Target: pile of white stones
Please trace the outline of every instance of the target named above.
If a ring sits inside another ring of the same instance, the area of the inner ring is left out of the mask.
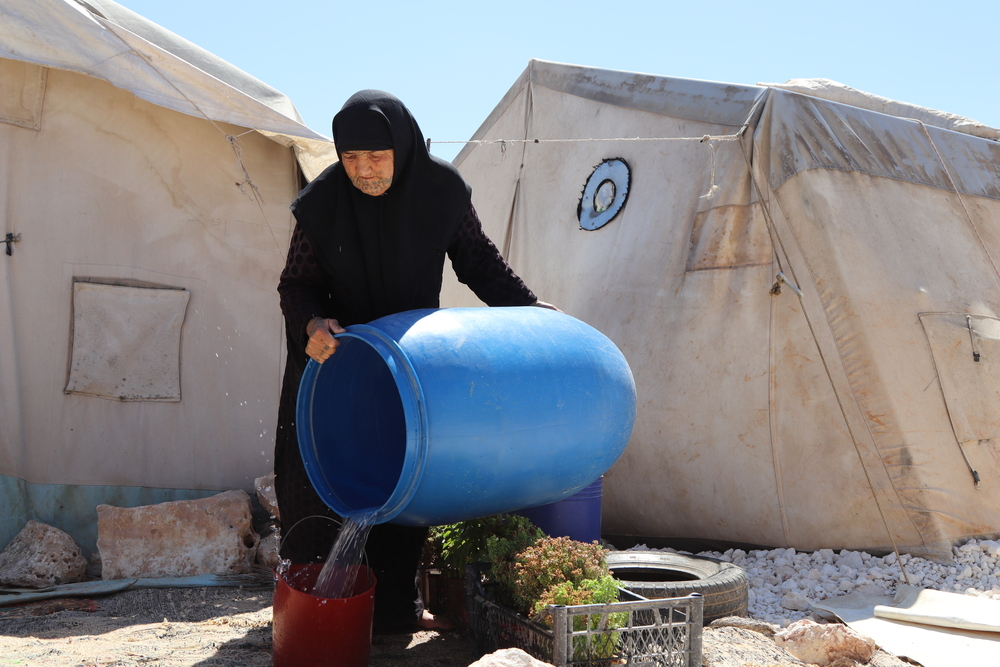
[[[810,609],[810,603],[855,592],[873,596],[894,595],[897,583],[906,583],[895,553],[880,558],[864,552],[824,549],[810,553],[786,549],[744,551],[736,548],[723,552],[706,551],[699,554],[734,563],[746,571],[749,582],[749,614],[754,618],[783,626],[802,618],[819,619]],[[953,549],[954,563],[939,563],[905,554],[901,557],[910,585],[944,591],[961,593],[1000,600],[1000,542],[987,540],[973,540]]]

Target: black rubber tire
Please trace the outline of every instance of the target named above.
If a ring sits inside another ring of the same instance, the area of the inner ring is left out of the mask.
[[[745,571],[736,565],[708,557],[690,556],[667,552],[633,551],[614,551],[607,554],[606,561],[612,573],[623,588],[649,599],[680,597],[699,592],[704,598],[703,623],[707,624],[714,620],[728,616],[746,616],[748,612],[748,581]]]

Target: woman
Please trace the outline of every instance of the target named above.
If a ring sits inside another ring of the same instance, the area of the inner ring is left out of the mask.
[[[281,554],[296,563],[317,562],[327,558],[338,524],[315,516],[339,520],[320,500],[308,480],[299,453],[294,422],[296,397],[302,373],[309,358],[321,363],[335,353],[343,327],[411,309],[438,307],[445,253],[450,258],[457,277],[490,306],[551,306],[540,302],[512,270],[483,231],[471,201],[471,190],[453,166],[429,154],[416,121],[398,98],[380,91],[364,90],[351,97],[333,120],[333,136],[340,160],[305,187],[291,207],[297,222],[278,289],[285,321],[288,353],[280,401],[275,456],[276,489],[284,536]],[[377,577],[374,624],[380,630],[411,626],[442,627],[422,606],[415,582],[427,529],[381,523],[372,528],[365,552]]]

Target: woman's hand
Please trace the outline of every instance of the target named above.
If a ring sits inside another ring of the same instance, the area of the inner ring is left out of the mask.
[[[345,333],[345,329],[341,327],[336,319],[328,319],[316,317],[307,324],[306,332],[309,337],[305,350],[308,356],[319,363],[326,361],[335,351],[339,343],[333,334]]]
[[[559,308],[552,304],[538,300],[537,300],[531,305],[533,306],[540,307],[552,310],[559,312],[563,312]]]

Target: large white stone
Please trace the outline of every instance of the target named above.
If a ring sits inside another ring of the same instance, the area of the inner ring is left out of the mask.
[[[63,531],[30,519],[25,526],[0,554],[0,584],[28,588],[39,588],[82,581],[85,576],[87,562],[72,537]]]
[[[259,536],[252,529],[250,496],[240,489],[197,500],[177,501],[132,508],[121,508],[104,505],[98,506],[98,547],[101,557],[103,579],[175,577],[205,574],[244,574],[252,571]]]
[[[775,634],[774,639],[776,644],[801,661],[825,667],[841,659],[853,660],[863,664],[868,663],[876,649],[874,641],[841,624],[819,624],[806,618],[795,622]]]
[[[543,662],[533,657],[521,649],[513,648],[499,650],[491,654],[486,655],[470,665],[468,667],[553,667],[550,663]]]

